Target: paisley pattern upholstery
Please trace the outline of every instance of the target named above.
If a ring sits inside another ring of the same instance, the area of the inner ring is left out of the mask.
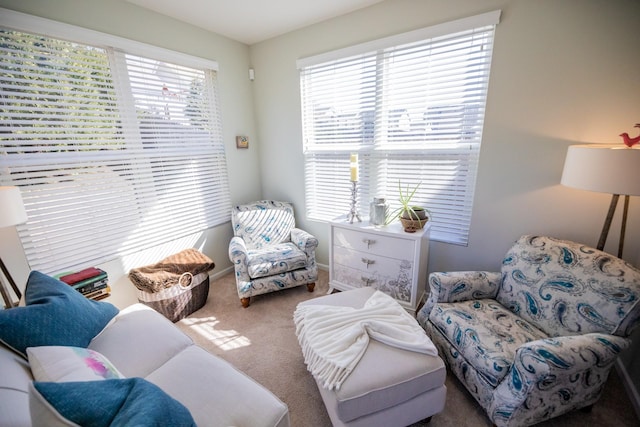
[[[516,351],[521,345],[534,340],[546,338],[546,334],[503,307],[501,304],[491,299],[482,299],[465,301],[457,303],[444,303],[438,304],[430,316],[430,320],[442,335],[452,338],[456,347],[466,360],[475,360],[474,367],[485,377],[486,381],[494,387],[503,379],[513,362]]]
[[[261,249],[284,242],[291,241],[290,237],[291,229],[295,227],[295,223],[293,207],[290,203],[274,201],[260,201],[254,203],[235,206],[232,211],[232,223],[234,235],[243,239],[248,249]]]
[[[248,254],[249,260],[247,265],[249,276],[253,278],[258,278],[277,274],[306,267],[307,261],[306,254],[293,243],[287,242],[267,247],[261,250],[249,250]]]
[[[638,303],[638,296],[629,267],[623,260],[583,245],[570,244],[546,237],[530,236],[528,240],[511,248],[506,255],[502,266],[503,281],[497,300],[523,318],[554,336],[561,336],[599,332],[624,336],[628,335],[629,325],[624,321],[629,313]]]
[[[621,260],[598,250],[572,242],[541,236],[522,236],[507,253],[503,261],[501,272],[470,272],[432,273],[429,278],[430,290],[429,300],[416,316],[455,374],[484,409],[496,426],[523,426],[538,423],[572,410],[594,404],[599,398],[618,353],[629,345],[628,335],[637,324],[640,313],[640,271]]]
[[[310,234],[295,227],[294,210],[290,203],[275,201],[260,201],[237,206],[232,209],[232,225],[234,233],[229,245],[229,257],[234,266],[239,298],[246,298],[270,292],[307,284],[315,283],[318,275],[315,256],[318,240]]]

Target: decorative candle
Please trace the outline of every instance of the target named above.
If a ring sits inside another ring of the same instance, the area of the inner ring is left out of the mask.
[[[356,154],[351,154],[350,159],[350,179],[353,183],[358,181],[358,155]]]

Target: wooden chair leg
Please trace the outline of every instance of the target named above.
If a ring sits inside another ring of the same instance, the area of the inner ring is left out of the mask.
[[[315,283],[311,283],[307,284],[307,286],[308,292],[312,292],[314,291]]]
[[[248,297],[246,298],[240,298],[241,303],[243,308],[245,308],[249,307],[250,303],[250,298]]]

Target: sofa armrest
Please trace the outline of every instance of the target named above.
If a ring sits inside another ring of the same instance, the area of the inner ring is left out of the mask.
[[[248,273],[248,250],[243,239],[237,236],[235,236],[230,240],[228,253],[230,259],[234,266],[236,277],[241,278],[243,282],[248,282],[251,280]]]
[[[550,402],[565,394],[572,395],[576,408],[592,404],[597,398],[619,353],[630,345],[630,339],[599,333],[590,333],[582,335],[548,338],[529,342],[519,347],[516,353],[513,366],[505,378],[496,388],[494,402],[489,409],[494,416],[505,417],[517,416],[516,411],[526,402],[539,402],[539,407],[544,408],[546,402]]]
[[[316,237],[305,231],[301,229],[297,228],[292,228],[291,233],[291,241],[299,247],[306,254],[308,259],[315,258],[315,251],[319,243]]]
[[[460,271],[456,272],[434,272],[429,275],[429,285],[430,289],[429,296],[424,306],[419,312],[417,316],[418,320],[421,324],[425,325],[430,313],[437,303],[465,301],[466,300],[486,298],[495,298],[497,294],[502,281],[501,272],[473,271]]]

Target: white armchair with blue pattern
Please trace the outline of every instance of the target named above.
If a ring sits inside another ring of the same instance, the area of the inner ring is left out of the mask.
[[[307,232],[295,227],[295,223],[293,206],[289,203],[277,201],[260,201],[236,206],[232,209],[232,223],[234,235],[229,244],[229,257],[234,265],[238,293],[243,307],[248,307],[252,296],[258,295],[302,285],[307,285],[309,292],[313,292],[318,275],[315,256],[318,240]]]
[[[627,348],[630,342],[628,338],[640,315],[640,271],[622,260],[606,253],[580,244],[547,237],[529,235],[521,237],[506,254],[500,272],[470,272],[432,273],[429,277],[430,293],[427,301],[416,317],[438,347],[449,367],[483,408],[495,426],[525,426],[541,422],[578,408],[589,410],[599,398],[619,352]]]

